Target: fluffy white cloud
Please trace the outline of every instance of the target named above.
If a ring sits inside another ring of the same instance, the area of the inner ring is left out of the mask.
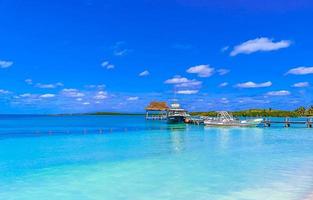
[[[273,91],[266,93],[267,95],[272,96],[286,96],[291,94],[289,91],[285,90],[281,90],[279,91]]]
[[[26,93],[19,95],[19,97],[26,98],[26,97],[30,97],[32,95],[29,93]]]
[[[114,69],[115,67],[116,66],[112,64],[108,61],[103,61],[101,64],[101,66],[107,69]]]
[[[177,87],[182,88],[186,87],[184,88],[189,88],[200,87],[202,83],[201,81],[198,81],[194,79],[192,80],[187,81],[189,82],[180,83],[175,85]]]
[[[123,41],[119,41],[118,43],[117,41],[113,47],[113,54],[116,56],[124,56],[128,54],[130,51],[131,53],[131,49],[128,49],[124,46],[126,46],[126,43]]]
[[[219,87],[226,87],[228,84],[228,82],[224,82],[220,84],[219,83]]]
[[[148,70],[146,70],[140,73],[139,72],[139,76],[148,76],[150,74]]]
[[[12,61],[8,61],[0,60],[0,68],[8,68],[12,66],[13,64],[13,62]]]
[[[217,71],[219,75],[224,75],[230,72],[230,70],[226,69],[218,69]]]
[[[214,72],[214,68],[212,68],[208,65],[200,65],[192,67],[191,67],[188,69],[187,70],[188,73],[194,73],[198,75],[200,77],[207,77],[211,76]]]
[[[81,97],[85,96],[84,93],[83,93],[76,89],[70,88],[67,88],[63,89],[61,93],[63,93],[61,94],[67,97]]]
[[[127,100],[130,101],[135,101],[139,99],[140,98],[136,96],[134,97],[128,97]]]
[[[97,93],[94,97],[94,99],[101,100],[108,98],[107,97],[107,92],[103,91],[101,91],[97,92]]]
[[[55,94],[44,94],[39,96],[41,98],[51,98],[55,97]]]
[[[189,95],[198,93],[198,90],[179,90],[175,93],[180,94],[184,94]]]
[[[184,77],[178,76],[174,76],[174,77],[165,81],[164,83],[169,84],[175,84],[186,83],[190,81],[190,80]]]
[[[234,47],[230,54],[231,56],[235,56],[239,54],[249,54],[260,51],[271,51],[278,50],[280,49],[289,47],[291,45],[291,41],[287,40],[282,40],[278,42],[273,42],[273,39],[271,39],[264,37],[260,37],[262,38],[258,38],[251,40],[249,40],[241,44]]]
[[[176,86],[174,87],[183,88],[197,88],[201,87],[202,82],[200,81],[198,81],[194,79],[191,80],[184,77],[178,76],[174,76],[174,77],[165,81],[166,84],[173,84]]]
[[[230,102],[227,98],[223,97],[225,98],[221,98],[220,101],[220,102],[224,104],[228,104]]]
[[[46,84],[38,83],[34,86],[36,87],[44,89],[53,89],[57,87],[61,87],[65,85],[64,84],[60,82],[56,83]]]
[[[7,90],[0,89],[0,94],[6,94],[11,93]]]
[[[90,105],[90,102],[84,102],[81,104],[86,105]]]
[[[309,85],[309,83],[307,82],[299,82],[294,84],[293,83],[292,87],[302,88],[303,87],[308,87]]]
[[[25,82],[26,84],[30,85],[34,84],[33,83],[32,79],[26,79]]]
[[[289,70],[286,74],[301,75],[313,74],[313,67],[309,67],[301,66],[302,67],[297,67]]]
[[[237,84],[236,87],[241,88],[257,88],[268,87],[272,86],[272,82],[268,81],[269,82],[257,83],[253,82],[249,81],[250,82],[241,83]]]

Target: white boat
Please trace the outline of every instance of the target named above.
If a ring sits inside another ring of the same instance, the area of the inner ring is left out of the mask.
[[[184,123],[185,119],[190,116],[186,110],[182,109],[178,103],[174,103],[170,105],[172,106],[167,110],[167,122],[170,123]]]
[[[217,113],[217,117],[213,118],[208,118],[204,120],[204,124],[207,126],[225,126],[244,127],[255,127],[259,125],[263,120],[262,118],[258,118],[246,120],[243,120],[235,119],[232,115],[225,111],[218,111]]]

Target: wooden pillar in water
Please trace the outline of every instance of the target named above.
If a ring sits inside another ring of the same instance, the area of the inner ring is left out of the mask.
[[[290,125],[289,118],[287,116],[285,119],[285,126],[286,128],[290,127]]]

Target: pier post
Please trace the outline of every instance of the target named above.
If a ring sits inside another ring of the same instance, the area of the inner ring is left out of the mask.
[[[285,119],[285,126],[286,128],[290,127],[290,125],[289,118],[287,116]]]
[[[312,123],[311,119],[308,118],[306,124],[307,124],[307,128],[312,128],[312,125],[313,121]]]

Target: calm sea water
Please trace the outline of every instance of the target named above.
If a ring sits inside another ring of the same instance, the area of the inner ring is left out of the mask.
[[[69,199],[148,200],[188,200],[192,199],[203,200],[272,200],[300,200],[313,191],[313,129],[298,128],[206,128],[202,126],[184,125],[168,125],[162,122],[152,121],[146,122],[142,116],[74,116],[57,117],[39,116],[0,116],[0,199],[60,199],[65,200]]]

